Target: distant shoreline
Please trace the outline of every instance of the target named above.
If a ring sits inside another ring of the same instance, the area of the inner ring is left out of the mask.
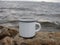
[[[16,1],[11,1],[14,2],[19,2],[17,1],[22,2],[28,2],[39,3],[60,3],[60,2],[54,2],[42,1],[22,1],[18,0]],[[4,0],[1,0],[1,2],[12,2],[7,0],[2,1]]]

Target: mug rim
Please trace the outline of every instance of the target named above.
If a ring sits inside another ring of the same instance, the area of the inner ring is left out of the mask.
[[[37,20],[33,18],[20,18],[20,22],[36,22]]]
[[[28,22],[26,23],[33,22],[38,22],[36,20],[32,20],[26,21],[21,20],[18,22]]]

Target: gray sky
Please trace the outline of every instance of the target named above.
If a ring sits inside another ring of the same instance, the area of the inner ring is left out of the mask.
[[[52,2],[60,2],[60,0],[12,0],[15,1],[39,1],[37,2],[41,1]],[[13,1],[11,0],[1,0],[4,1]]]

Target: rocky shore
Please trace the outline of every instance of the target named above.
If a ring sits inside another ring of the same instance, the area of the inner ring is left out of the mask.
[[[8,27],[0,26],[0,45],[60,45],[60,32],[37,32],[36,36],[34,38],[28,39],[23,38],[19,36],[19,34],[18,29],[13,29]]]

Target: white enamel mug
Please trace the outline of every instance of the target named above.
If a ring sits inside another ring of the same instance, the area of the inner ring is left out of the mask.
[[[37,31],[38,31],[42,28],[41,27],[40,23],[36,22],[37,21],[31,18],[22,18],[21,20],[20,18],[19,27],[19,35],[22,37],[29,38],[35,36]],[[36,29],[36,25],[40,26],[38,27],[40,28]]]

